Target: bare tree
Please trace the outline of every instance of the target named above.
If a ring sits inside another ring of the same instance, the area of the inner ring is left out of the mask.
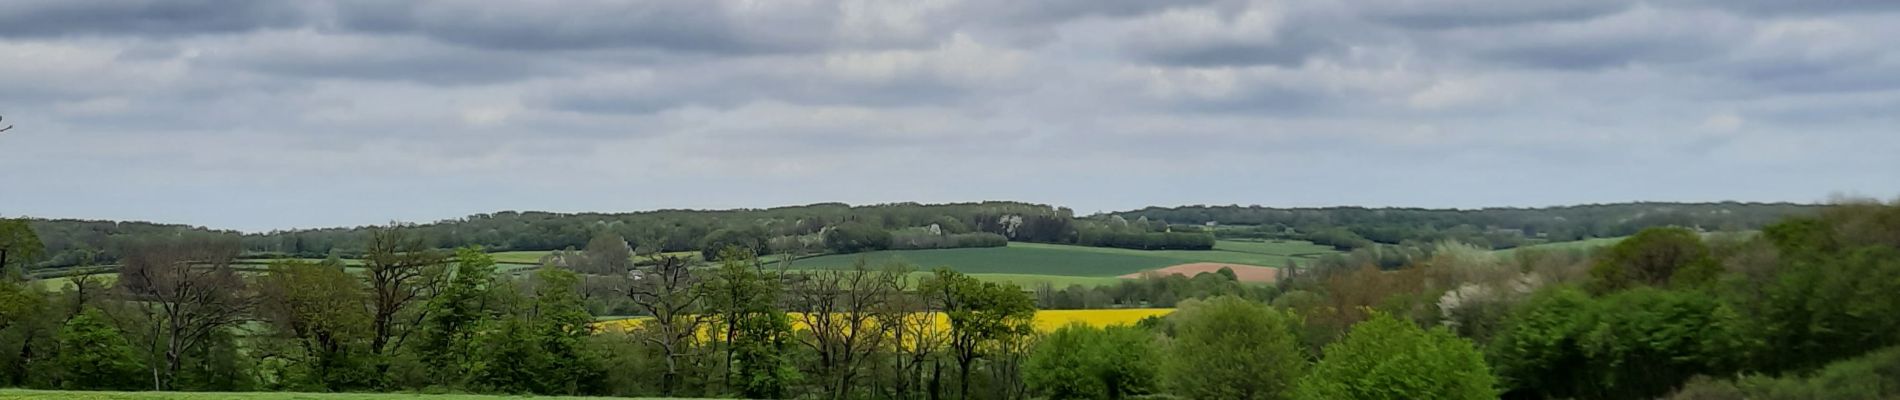
[[[900,279],[894,286],[894,296],[885,306],[878,310],[876,318],[880,321],[890,321],[891,349],[894,353],[892,366],[895,378],[889,398],[914,399],[926,394],[932,399],[939,398],[941,367],[935,352],[947,343],[948,330],[937,322],[944,316],[938,299],[939,293],[925,290],[908,279]],[[908,274],[909,270],[893,267],[893,271],[901,276]],[[926,380],[926,366],[930,374]]]
[[[412,236],[398,225],[393,225],[373,232],[365,256],[365,278],[371,291],[370,302],[372,334],[370,344],[371,354],[384,357],[399,348],[417,325],[428,316],[425,309],[412,306],[422,303],[439,289],[449,257],[447,253],[428,246],[421,238]],[[379,372],[387,372],[388,362],[378,361]]]
[[[643,327],[649,334],[640,336],[647,342],[660,348],[665,360],[666,371],[661,379],[661,392],[670,396],[677,390],[681,375],[680,359],[691,356],[694,337],[705,322],[703,313],[697,313],[702,292],[694,288],[698,281],[685,258],[669,255],[658,255],[648,265],[636,267],[629,275],[628,283],[623,293],[637,308],[654,318]]]
[[[3,127],[0,127],[0,132],[5,132],[12,129],[14,127],[11,125],[7,125]],[[4,120],[4,116],[0,116],[0,120]]]
[[[890,343],[891,331],[900,328],[898,323],[881,323],[880,314],[889,309],[905,277],[903,272],[895,270],[874,271],[868,268],[865,260],[860,258],[850,270],[830,270],[792,275],[787,309],[794,312],[811,333],[800,337],[800,343],[813,350],[817,358],[814,372],[824,378],[824,391],[834,399],[846,398],[860,369],[860,364]]]
[[[230,267],[239,250],[237,237],[206,235],[184,235],[176,237],[153,239],[132,243],[125,248],[120,269],[120,287],[128,299],[145,303],[139,308],[151,328],[147,341],[154,354],[162,347],[164,360],[151,362],[155,390],[171,389],[186,353],[198,350],[221,330],[233,327],[244,321],[253,305],[252,297],[243,278]]]

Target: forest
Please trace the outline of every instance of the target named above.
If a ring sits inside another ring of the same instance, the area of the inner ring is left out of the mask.
[[[384,392],[759,398],[1048,399],[1184,398],[1189,399],[1860,399],[1900,397],[1900,204],[1846,200],[1765,221],[1740,216],[1725,223],[1760,229],[1708,234],[1694,218],[1646,227],[1605,249],[1493,251],[1490,244],[1437,240],[1393,267],[1350,256],[1291,270],[1274,284],[1243,284],[1222,273],[1141,279],[1075,296],[974,279],[954,270],[896,264],[821,271],[789,271],[744,245],[722,242],[710,264],[644,246],[619,225],[600,224],[561,262],[523,270],[501,270],[479,242],[442,247],[443,223],[323,231],[344,239],[326,246],[360,250],[355,262],[283,258],[258,271],[232,267],[264,239],[298,238],[180,228],[172,234],[131,237],[116,245],[114,275],[82,275],[55,289],[22,273],[51,254],[42,221],[0,220],[0,386],[77,390]],[[1037,310],[1059,302],[1075,308],[1151,307],[1165,294],[1175,311],[1133,323],[1035,329]],[[641,317],[623,330],[596,324],[600,302],[620,304]],[[842,221],[886,229],[934,220],[886,217]]]
[[[1533,243],[1627,236],[1647,227],[1676,226],[1725,231],[1757,229],[1783,217],[1813,212],[1814,206],[1779,203],[1636,203],[1540,208],[1499,208],[1468,210],[1337,208],[1285,209],[1250,206],[1156,208],[1082,216],[1065,207],[1015,202],[983,202],[943,204],[900,203],[857,206],[835,203],[761,209],[715,210],[664,210],[629,213],[563,213],[506,211],[411,225],[410,231],[435,248],[479,246],[488,251],[545,251],[581,248],[603,231],[624,238],[638,250],[654,252],[698,251],[710,256],[726,246],[746,247],[758,254],[850,253],[869,250],[1000,246],[1007,241],[1068,244],[1150,250],[1169,249],[1200,250],[1212,248],[1214,238],[1273,238],[1307,240],[1345,250],[1394,245],[1425,247],[1446,239],[1499,250]],[[244,258],[361,256],[375,227],[327,228],[244,233],[184,225],[138,222],[61,219],[29,219],[46,249],[29,269],[117,264],[124,241],[141,237],[170,235],[186,231],[239,235]],[[957,236],[924,239],[931,232]]]

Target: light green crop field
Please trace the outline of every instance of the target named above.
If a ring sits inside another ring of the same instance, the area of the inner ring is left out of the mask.
[[[542,258],[552,252],[547,251],[511,251],[509,252],[501,252],[489,253],[498,263],[519,264],[540,264]]]
[[[1166,258],[1175,260],[1175,264],[1198,262],[1212,262],[1264,266],[1283,266],[1286,257],[1282,256],[1215,250],[1139,250],[1115,248],[1028,243],[1011,243],[1010,247],[1037,248],[1111,255],[1119,255]]]
[[[1221,240],[1216,242],[1215,250],[1285,256],[1308,257],[1316,258],[1321,255],[1336,253],[1339,252],[1332,247],[1299,240],[1267,240],[1259,241],[1237,240]]]
[[[67,277],[49,278],[37,280],[36,283],[46,290],[55,292],[63,290],[73,285],[74,276]],[[96,281],[102,284],[109,285],[116,283],[118,277],[118,273],[102,273],[92,275]]]
[[[163,392],[103,392],[81,391],[51,391],[0,389],[0,399],[43,400],[221,400],[225,399],[242,400],[383,400],[406,399],[437,400],[468,400],[537,399],[579,400],[592,399],[629,399],[625,398],[536,396],[505,396],[450,394],[434,395],[395,393],[362,394],[356,393],[306,393],[272,392],[206,393]]]
[[[1005,283],[1012,283],[1024,289],[1035,289],[1038,285],[1046,283],[1058,289],[1065,288],[1072,285],[1079,285],[1087,287],[1101,286],[1117,284],[1126,279],[1117,277],[1096,277],[1023,274],[980,273],[968,275],[981,281]],[[913,282],[934,275],[928,271],[912,272],[910,278]]]
[[[1031,245],[1012,242],[1008,247],[885,251],[850,254],[829,255],[798,260],[790,264],[793,269],[836,269],[849,268],[862,257],[874,268],[901,261],[923,271],[946,267],[968,274],[988,273],[1109,277],[1182,263],[1180,259],[1157,255],[1135,254],[1096,251],[1092,248],[1076,246]]]
[[[551,251],[510,251],[506,252],[499,252],[489,253],[498,263],[509,264],[515,264],[540,265],[543,257],[551,253]],[[672,252],[662,253],[665,255],[684,257],[696,260],[700,252],[692,251],[685,252]]]
[[[1221,250],[1160,250],[1156,251],[1032,243],[1012,242],[1007,247],[887,251],[823,256],[796,260],[790,267],[796,269],[834,269],[849,268],[862,257],[874,268],[894,262],[902,262],[924,271],[944,266],[968,274],[1008,274],[997,278],[1017,282],[1028,282],[1034,276],[1111,277],[1180,264],[1199,262],[1212,262],[1277,267],[1284,266],[1288,259],[1304,260],[1293,256]],[[1283,251],[1303,251],[1307,248],[1292,248]]]

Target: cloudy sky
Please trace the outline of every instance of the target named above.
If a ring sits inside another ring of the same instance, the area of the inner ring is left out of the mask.
[[[499,210],[602,211],[770,206],[822,202],[1022,200],[1070,205],[1080,213],[1179,204],[1343,205],[1452,207],[1529,206],[1636,200],[1817,201],[1836,193],[1889,197],[1900,194],[1900,12],[1900,2],[1885,0],[1362,0],[1180,1],[1114,0],[333,2],[14,0],[0,3],[0,115],[17,128],[0,135],[0,215],[156,220],[249,230],[431,220]]]

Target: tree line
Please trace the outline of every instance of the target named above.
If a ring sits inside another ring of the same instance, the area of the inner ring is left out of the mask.
[[[890,249],[985,247],[1015,241],[1142,249],[1211,249],[1215,238],[1302,239],[1348,251],[1380,245],[1424,245],[1449,240],[1499,249],[1539,242],[1625,236],[1652,226],[1681,226],[1712,230],[1753,230],[1783,217],[1811,213],[1816,206],[1778,203],[1632,203],[1543,208],[1422,209],[1211,207],[1153,208],[1081,217],[1066,208],[1014,201],[941,204],[896,203],[859,206],[831,203],[761,209],[715,210],[664,210],[630,213],[561,213],[504,211],[416,225],[413,233],[438,248],[477,246],[493,251],[548,251],[581,247],[603,230],[625,238],[639,249],[660,252],[698,251],[710,256],[727,246],[748,247],[756,253],[844,253]],[[140,237],[169,235],[181,232],[239,233],[183,225],[114,221],[30,219],[45,245],[45,256],[36,258],[38,268],[117,264],[123,243]],[[375,227],[284,230],[240,235],[245,257],[360,257]],[[835,239],[827,232],[845,230]]]
[[[529,271],[502,272],[479,250],[438,251],[399,227],[375,231],[361,267],[285,260],[258,274],[233,272],[227,261],[243,247],[229,236],[182,236],[131,245],[115,282],[85,280],[55,293],[13,277],[0,284],[0,383],[6,386],[200,390],[411,391],[773,398],[1123,398],[1161,395],[1195,399],[1599,399],[1888,398],[1900,395],[1900,385],[1891,385],[1900,331],[1900,203],[1847,202],[1764,225],[1759,234],[1704,234],[1687,227],[1650,227],[1602,251],[1524,249],[1502,258],[1481,245],[1442,241],[1390,269],[1369,262],[1292,268],[1273,286],[1224,286],[1221,273],[1126,283],[1130,291],[1178,285],[1176,312],[1125,327],[1071,326],[1043,333],[1031,328],[1038,305],[1091,300],[1092,294],[987,282],[944,269],[910,280],[910,268],[862,265],[843,270],[796,272],[731,245],[704,268],[678,255],[646,253],[627,243],[589,247]],[[621,298],[646,319],[615,327],[594,326],[588,299]],[[32,235],[12,223],[0,236],[11,254]]]
[[[1308,208],[1276,208],[1256,206],[1215,206],[1153,207],[1112,214],[1127,219],[1141,219],[1192,225],[1218,224],[1223,228],[1213,231],[1221,237],[1307,240],[1347,251],[1379,244],[1432,243],[1449,240],[1496,249],[1512,248],[1531,243],[1628,236],[1649,227],[1674,226],[1713,231],[1734,231],[1758,229],[1786,217],[1813,213],[1820,206],[1807,204],[1723,202],[1715,203],[1674,203],[1640,202],[1536,208],[1441,209],[1342,207]]]

